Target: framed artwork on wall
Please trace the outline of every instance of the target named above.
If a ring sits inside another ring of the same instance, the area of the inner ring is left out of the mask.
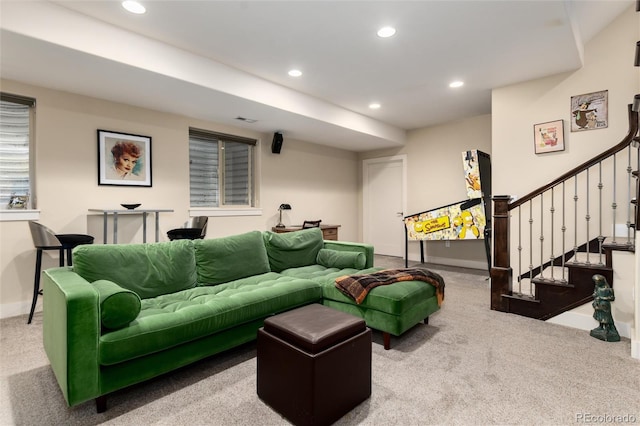
[[[571,97],[571,132],[575,132],[607,128],[608,126],[608,90],[600,91]]]
[[[98,185],[135,186],[152,187],[151,146],[152,141],[151,137],[103,130],[98,129]]]
[[[537,124],[534,125],[534,139],[535,153],[539,154],[564,150],[564,142],[563,119],[549,122]]]

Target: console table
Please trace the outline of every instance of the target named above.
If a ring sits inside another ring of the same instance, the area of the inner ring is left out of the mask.
[[[172,212],[175,210],[169,209],[89,209],[90,212],[98,212],[103,214],[103,243],[107,245],[108,241],[107,235],[108,233],[108,216],[113,214],[113,243],[117,245],[118,215],[142,215],[143,227],[143,242],[146,243],[147,227],[147,215],[151,213],[155,214],[155,241],[159,242],[159,213],[164,212]]]
[[[342,225],[322,225],[321,223],[320,228],[322,231],[324,240],[338,240],[338,228]],[[298,231],[303,229],[301,225],[293,225],[282,228],[272,227],[272,231],[278,233],[282,233],[293,232]]]

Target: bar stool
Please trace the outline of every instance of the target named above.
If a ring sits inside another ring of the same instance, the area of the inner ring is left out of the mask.
[[[59,250],[59,267],[64,266],[65,250],[67,255],[67,265],[72,267],[72,249],[77,246],[83,244],[92,244],[95,237],[84,234],[56,234],[49,228],[35,221],[29,221],[29,225],[34,245],[37,250],[36,261],[36,266],[34,282],[34,292],[28,322],[30,324],[33,317],[38,295],[42,293],[40,286],[42,255],[43,250]]]

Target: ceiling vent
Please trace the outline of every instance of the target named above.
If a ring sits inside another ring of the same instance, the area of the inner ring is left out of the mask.
[[[243,121],[251,124],[257,122],[257,120],[256,119],[252,119],[239,116],[235,118],[238,120]]]

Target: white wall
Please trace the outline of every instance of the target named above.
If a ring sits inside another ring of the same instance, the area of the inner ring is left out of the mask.
[[[562,74],[496,89],[492,93],[492,141],[493,195],[523,195],[549,182],[558,176],[621,141],[628,129],[627,105],[633,102],[633,95],[640,92],[640,69],[633,66],[636,42],[640,39],[640,14],[630,8],[585,46],[585,65],[575,72]],[[570,133],[570,97],[602,90],[609,90],[609,126],[605,129]],[[533,124],[552,121],[562,119],[565,123],[565,151],[535,155],[533,142]]]
[[[589,159],[620,142],[627,133],[628,123],[627,105],[632,103],[634,95],[640,92],[640,68],[633,66],[636,42],[640,39],[640,15],[631,7],[585,45],[584,66],[579,70],[497,89],[492,92],[492,138],[493,194],[522,196],[549,182]],[[609,126],[605,129],[570,133],[570,97],[602,90],[609,90]],[[533,124],[565,119],[565,151],[536,155],[533,146]],[[613,288],[620,297],[631,298],[635,290],[635,301],[630,304],[628,300],[615,302],[614,315],[625,320],[625,326],[630,328],[633,316],[638,316],[640,312],[639,292],[640,286],[636,271],[635,278],[622,279],[623,275],[634,278],[634,274],[618,274]],[[640,330],[635,329],[635,336],[631,337],[636,341],[640,340]],[[512,245],[512,254],[517,249]]]
[[[464,151],[476,149],[491,155],[491,115],[482,115],[426,128],[409,131],[406,145],[402,148],[372,151],[360,155],[361,160],[390,156],[400,154],[407,154],[407,209],[406,216],[450,204],[467,198],[462,157]],[[487,269],[484,240],[472,241],[451,241],[449,247],[442,241],[426,241],[425,260],[429,262],[482,269]],[[412,241],[409,247],[409,258],[416,261],[420,259],[418,242]]]
[[[212,217],[209,221],[207,238],[211,238],[256,230],[268,230],[277,223],[277,208],[282,202],[290,203],[294,209],[284,215],[285,224],[299,224],[305,219],[321,219],[326,223],[341,225],[338,236],[342,240],[355,241],[359,233],[357,159],[356,153],[285,138],[281,155],[271,154],[270,147],[272,136],[246,130],[72,94],[12,81],[1,80],[2,91],[36,98],[36,203],[41,212],[41,222],[59,233],[90,233],[102,242],[102,217],[87,214],[89,208],[118,208],[122,202],[140,202],[143,207],[173,209],[174,213],[163,213],[160,217],[160,240],[167,240],[166,231],[182,224],[189,216],[188,127],[194,127],[258,139],[262,216]],[[97,128],[152,136],[153,184],[152,188],[105,186],[97,186]],[[28,313],[33,289],[35,254],[27,222],[0,222],[0,318]],[[140,217],[129,216],[119,219],[119,243],[142,242],[142,227]],[[46,252],[43,268],[58,266],[56,252]],[[153,239],[152,225],[147,235]]]

